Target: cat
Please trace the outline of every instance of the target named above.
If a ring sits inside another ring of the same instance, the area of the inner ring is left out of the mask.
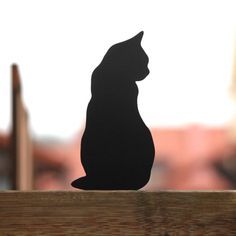
[[[150,178],[150,174],[154,159],[155,151],[151,133],[144,123],[139,113],[137,104],[138,88],[135,82],[142,80],[149,74],[148,63],[149,59],[141,46],[141,42],[143,35],[142,31],[130,39],[112,46],[107,52],[98,67],[93,71],[91,83],[91,90],[92,96],[87,108],[86,124],[81,143],[81,162],[87,175],[71,182],[73,187],[86,190],[137,190],[146,185]]]

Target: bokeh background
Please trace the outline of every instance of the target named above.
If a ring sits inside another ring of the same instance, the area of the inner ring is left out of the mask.
[[[138,104],[141,116],[152,132],[156,148],[156,154],[151,178],[144,190],[173,189],[233,189],[236,185],[236,26],[236,2],[232,0],[184,1],[164,1],[152,0],[148,1],[128,0],[110,1],[106,0],[92,1],[62,0],[38,1],[20,0],[0,1],[0,156],[0,189],[72,189],[69,184],[73,179],[85,175],[80,162],[80,141],[83,131],[87,105],[90,98],[90,80],[92,72],[99,63],[110,46],[127,39],[144,30],[142,45],[150,60],[149,64],[150,74],[145,80],[138,82],[139,91]],[[20,74],[20,79],[17,74],[10,70],[12,63],[17,63]],[[27,116],[14,111],[14,106],[26,112]],[[28,185],[19,182],[30,182]],[[31,174],[26,174],[30,168]],[[15,102],[19,100],[21,105]]]

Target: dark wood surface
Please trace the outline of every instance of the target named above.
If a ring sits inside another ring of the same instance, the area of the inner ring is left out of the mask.
[[[236,191],[214,191],[210,192],[174,191],[147,192],[137,191],[106,191],[102,192],[94,191],[56,191],[43,192],[37,191],[29,192],[5,191],[0,193],[0,235],[12,236],[15,235],[72,235],[161,235],[165,236],[172,235],[219,235],[223,236],[228,235],[236,235]]]

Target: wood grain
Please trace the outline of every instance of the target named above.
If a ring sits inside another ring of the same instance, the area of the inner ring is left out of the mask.
[[[54,191],[47,192],[37,191],[30,192],[9,191],[0,192],[0,235],[12,236],[17,235],[81,235],[161,235],[165,236],[176,235],[236,235],[236,191],[206,191],[202,192],[180,191],[167,191],[153,192],[131,191]]]

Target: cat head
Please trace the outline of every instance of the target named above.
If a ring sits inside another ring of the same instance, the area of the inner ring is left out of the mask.
[[[99,70],[101,70],[103,75],[119,77],[119,80],[126,79],[124,80],[138,81],[143,79],[149,74],[149,70],[147,66],[148,64],[148,57],[143,49],[141,45],[141,41],[143,36],[143,31],[142,31],[130,39],[120,43],[114,45],[108,50],[103,59],[101,63],[98,67]]]

